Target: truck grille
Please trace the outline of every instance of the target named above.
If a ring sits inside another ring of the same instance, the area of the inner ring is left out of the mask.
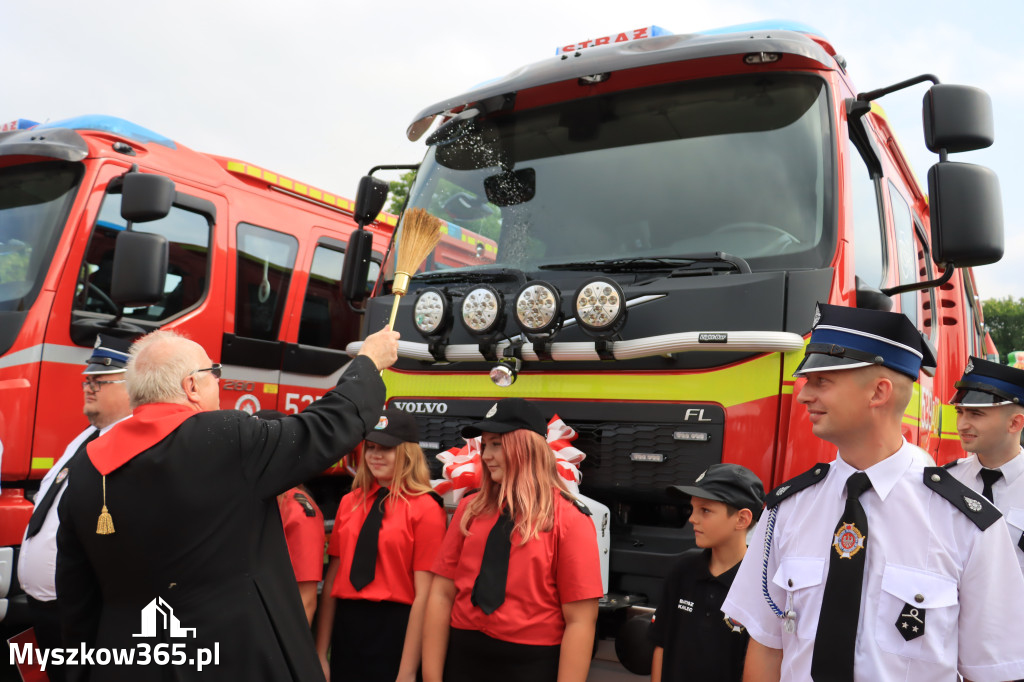
[[[665,490],[671,485],[692,483],[710,464],[721,462],[724,427],[724,411],[720,406],[707,404],[538,401],[537,405],[546,416],[557,414],[580,435],[572,444],[587,455],[581,466],[582,475],[581,492],[600,501],[660,503],[670,501]],[[434,415],[416,411],[418,401],[404,400],[402,405],[415,414],[420,428],[421,443],[433,466],[435,453],[463,444],[460,434],[462,426],[480,420],[493,404],[494,400],[449,400],[434,402]],[[674,434],[681,432],[707,434],[707,440],[680,440]],[[444,405],[444,414],[436,414],[439,405]],[[439,466],[431,474],[439,476]]]

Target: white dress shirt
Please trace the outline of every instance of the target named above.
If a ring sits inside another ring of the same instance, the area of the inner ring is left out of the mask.
[[[916,447],[905,442],[898,452],[866,470],[873,487],[859,497],[868,519],[868,543],[855,655],[854,679],[861,682],[955,680],[957,672],[976,682],[1000,682],[1024,677],[1024,639],[1018,631],[1024,609],[1024,579],[1008,544],[1006,523],[1001,518],[983,532],[951,503],[927,487]],[[809,681],[814,640],[828,571],[834,531],[845,506],[845,483],[855,470],[838,455],[824,479],[780,502],[767,571],[769,593],[780,609],[796,611],[794,632],[789,633],[767,604],[762,589],[765,527],[770,515],[765,511],[722,610],[743,625],[757,642],[783,652],[781,679],[785,682]],[[925,610],[925,635],[906,642],[896,625],[907,605]]]
[[[1020,547],[1024,533],[1024,447],[1019,454],[997,469],[1003,473],[1003,477],[992,484],[992,491],[995,506],[1001,510],[1009,528],[1011,540],[1021,569],[1024,574],[1024,550]],[[980,473],[982,466],[977,456],[973,454],[966,458],[958,460],[957,465],[949,469],[952,475],[970,488],[980,493],[984,486]]]
[[[18,578],[23,590],[31,597],[40,601],[51,601],[56,599],[55,576],[57,549],[56,535],[59,523],[58,508],[60,500],[70,480],[57,494],[38,533],[31,538],[23,537],[18,562]],[[69,444],[62,455],[41,481],[35,500],[38,505],[62,468],[68,464],[83,442],[97,429],[90,425]],[[106,433],[114,424],[113,423],[100,430],[100,434]]]

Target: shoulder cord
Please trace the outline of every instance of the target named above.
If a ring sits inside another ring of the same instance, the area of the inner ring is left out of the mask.
[[[784,619],[786,615],[775,603],[772,598],[768,589],[768,567],[772,541],[778,508],[778,506],[773,506],[770,510],[766,525],[764,550],[763,551],[762,588],[763,594],[768,605],[777,618]]]

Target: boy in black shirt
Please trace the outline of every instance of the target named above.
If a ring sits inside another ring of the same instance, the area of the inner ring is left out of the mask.
[[[733,464],[713,464],[691,486],[672,486],[668,492],[690,497],[692,510],[690,521],[694,528],[697,547],[704,550],[686,552],[665,580],[662,596],[649,632],[649,639],[655,644],[651,681],[700,680],[704,682],[740,682],[749,636],[742,625],[726,617],[721,608],[746,550],[746,534],[760,516],[764,501],[763,484],[748,468]]]

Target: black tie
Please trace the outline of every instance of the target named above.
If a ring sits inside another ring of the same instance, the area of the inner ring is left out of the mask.
[[[855,472],[846,481],[847,503],[836,529],[812,656],[811,677],[816,682],[851,682],[854,678],[854,653],[859,616],[868,533],[868,521],[858,497],[872,485],[868,477],[864,472]]]
[[[1003,473],[997,469],[992,469],[982,468],[979,473],[983,483],[983,488],[982,495],[987,499],[994,504],[993,484],[1003,477]]]
[[[511,535],[515,524],[512,518],[506,510],[498,519],[487,537],[479,573],[471,595],[471,603],[489,615],[502,605],[505,600],[506,585],[511,544]]]
[[[32,538],[41,529],[57,495],[67,481],[67,471],[76,457],[85,451],[87,445],[99,436],[99,430],[94,430],[83,442],[57,475],[43,497],[36,505],[31,515],[26,534],[26,538]]]
[[[388,489],[382,487],[378,491],[358,536],[354,552],[352,564],[350,571],[350,581],[357,591],[361,590],[374,580],[378,546],[379,533],[384,513],[384,500],[388,493]]]

